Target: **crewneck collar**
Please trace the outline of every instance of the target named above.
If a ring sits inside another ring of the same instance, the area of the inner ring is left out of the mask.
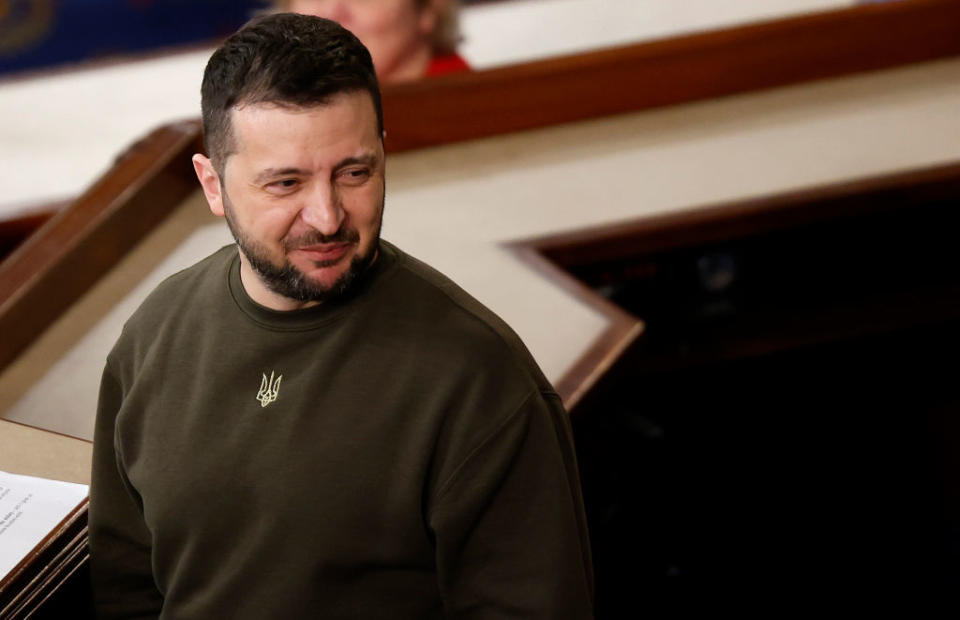
[[[387,242],[380,239],[378,247],[378,255],[373,263],[354,285],[348,295],[306,308],[288,311],[279,311],[268,308],[254,301],[247,293],[241,281],[239,251],[235,252],[229,263],[227,283],[230,294],[240,311],[257,324],[270,329],[282,331],[294,331],[310,329],[321,326],[338,319],[366,301],[377,284],[381,280],[392,270],[397,261],[397,249]]]

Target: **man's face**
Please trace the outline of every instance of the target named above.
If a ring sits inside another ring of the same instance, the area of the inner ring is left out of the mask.
[[[291,309],[340,295],[375,258],[384,202],[384,150],[371,97],[365,92],[337,94],[327,104],[308,108],[281,107],[274,104],[257,104],[240,107],[231,113],[235,152],[227,158],[219,196],[211,196],[211,189],[201,176],[213,213],[225,216],[241,251],[243,284],[255,301],[265,302],[249,285],[260,286],[270,308]]]
[[[322,17],[336,21],[357,36],[370,52],[380,80],[385,83],[416,77],[405,74],[405,68],[414,56],[421,52],[429,53],[430,38],[437,24],[438,12],[436,0],[426,3],[415,0],[290,0],[285,7],[287,11]]]

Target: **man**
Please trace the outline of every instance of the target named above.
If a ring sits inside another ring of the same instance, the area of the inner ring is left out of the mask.
[[[381,84],[416,80],[424,77],[469,70],[468,64],[455,52],[459,37],[458,22],[459,0],[275,0],[273,4],[276,10],[319,16],[336,21],[356,35],[370,52]]]
[[[592,589],[589,549],[569,428],[558,398],[510,328],[446,278],[378,237],[384,202],[384,153],[379,91],[369,54],[354,36],[332,21],[282,13],[259,18],[228,39],[209,61],[201,90],[207,156],[194,155],[195,169],[212,212],[225,218],[237,242],[162,283],[128,322],[108,359],[103,378],[95,437],[89,532],[95,597],[101,617],[224,618],[590,618]]]

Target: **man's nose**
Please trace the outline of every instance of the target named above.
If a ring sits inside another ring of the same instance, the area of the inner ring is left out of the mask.
[[[333,235],[339,230],[345,217],[345,213],[336,190],[330,185],[319,185],[306,196],[306,203],[302,206],[301,217],[305,224],[325,235]]]

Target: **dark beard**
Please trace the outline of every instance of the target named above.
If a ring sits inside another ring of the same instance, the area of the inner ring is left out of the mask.
[[[347,270],[330,286],[323,285],[309,278],[287,259],[279,266],[270,261],[266,252],[259,243],[247,237],[234,222],[231,203],[223,191],[224,210],[228,227],[242,253],[246,256],[253,270],[268,289],[281,296],[301,302],[325,302],[348,295],[375,259],[379,238],[379,225],[370,251],[366,254],[358,254],[353,257]],[[334,242],[359,243],[360,237],[356,229],[342,229],[333,235],[323,235],[316,231],[294,240],[284,240],[283,247],[285,252],[300,246]],[[336,261],[315,262],[316,267],[331,267]]]
[[[345,296],[350,292],[373,261],[376,251],[376,247],[365,255],[358,254],[353,257],[347,270],[330,286],[322,285],[310,279],[287,259],[281,267],[274,264],[261,255],[251,252],[251,248],[235,234],[236,243],[244,253],[253,269],[261,280],[271,291],[287,298],[302,302],[325,302]],[[330,265],[316,264],[319,267]]]

